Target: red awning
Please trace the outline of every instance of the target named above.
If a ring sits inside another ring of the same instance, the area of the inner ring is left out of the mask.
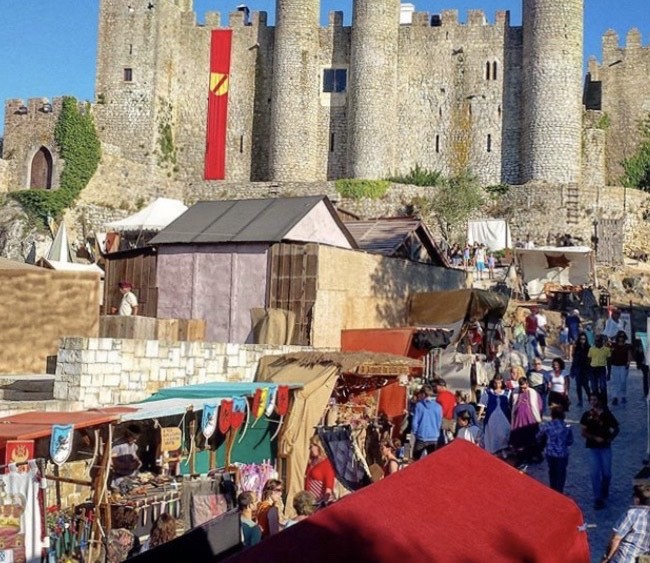
[[[402,561],[434,561],[438,563],[456,563],[474,561],[514,562],[531,561],[561,561],[565,563],[588,563],[590,559],[587,535],[581,528],[584,522],[581,511],[574,502],[469,443],[457,440],[441,450],[377,483],[350,495],[324,510],[228,560],[250,563],[256,562],[391,563]]]
[[[99,425],[118,421],[120,414],[135,410],[128,407],[110,407],[108,408],[76,412],[45,412],[33,411],[0,418],[0,447],[3,447],[7,440],[23,439],[27,440],[50,436],[52,425],[57,424],[63,425],[72,423],[76,429]]]

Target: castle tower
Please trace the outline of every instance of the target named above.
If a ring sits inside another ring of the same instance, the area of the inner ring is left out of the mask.
[[[559,183],[574,183],[579,182],[581,167],[583,27],[583,0],[523,0],[523,26],[524,30],[523,51],[523,105],[522,162],[521,177],[522,183],[533,180],[542,180]]]
[[[318,64],[319,42],[319,0],[277,0],[272,90],[271,129],[269,164],[271,180],[296,181],[313,180],[316,176],[318,145],[317,141],[319,105],[319,68]]]
[[[348,148],[348,176],[358,178],[385,178],[395,169],[395,151],[398,126],[397,97],[397,69],[399,34],[400,0],[354,0],[349,91]]]

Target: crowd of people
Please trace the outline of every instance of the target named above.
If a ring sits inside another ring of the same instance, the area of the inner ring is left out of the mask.
[[[584,330],[579,311],[575,310],[564,316],[557,340],[561,345],[562,354],[552,358],[550,370],[545,367],[548,322],[543,311],[533,307],[530,314],[513,331],[512,347],[504,345],[508,352],[500,354],[503,360],[486,388],[477,392],[475,407],[464,393],[456,392],[456,405],[450,413],[445,381],[436,378],[431,385],[424,385],[415,398],[412,409],[413,459],[420,459],[454,439],[466,440],[520,467],[546,460],[550,487],[562,493],[565,487],[570,450],[577,438],[572,427],[564,418],[577,405],[579,420],[578,432],[587,451],[594,508],[599,511],[607,505],[612,477],[612,444],[619,433],[619,423],[612,409],[627,402],[627,381],[631,362],[635,361],[644,376],[644,393],[648,395],[648,368],[640,341],[628,342],[627,329],[619,311],[614,309],[604,325],[600,324],[597,332]],[[650,550],[650,527],[648,523],[650,488],[635,492],[635,506],[615,525],[611,544],[604,561],[631,561],[629,554],[637,556]],[[453,422],[453,432],[449,432],[449,422]]]
[[[468,242],[463,248],[458,244],[454,244],[447,249],[447,255],[451,264],[456,267],[461,267],[467,270],[473,270],[476,272],[478,279],[483,279],[483,275],[487,275],[489,279],[494,279],[496,264],[496,259],[494,253],[487,248],[485,244],[475,243],[471,246]]]

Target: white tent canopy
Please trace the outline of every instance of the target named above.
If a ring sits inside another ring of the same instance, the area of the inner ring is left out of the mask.
[[[180,200],[165,198],[158,198],[147,206],[133,215],[120,220],[111,222],[106,224],[107,231],[126,232],[152,231],[156,232],[163,229],[185,212],[188,208]]]
[[[203,409],[205,404],[219,406],[224,397],[217,398],[198,399],[194,398],[173,398],[126,405],[130,408],[138,409],[132,412],[121,414],[119,419],[122,422],[161,418],[168,416],[177,416],[182,415],[189,410],[198,411]]]
[[[527,284],[528,293],[532,299],[536,299],[543,294],[544,285],[548,283],[555,283],[563,286],[578,285],[591,285],[595,283],[595,277],[594,254],[591,248],[582,246],[574,247],[540,247],[532,249],[516,249],[515,256],[521,272],[523,282]]]

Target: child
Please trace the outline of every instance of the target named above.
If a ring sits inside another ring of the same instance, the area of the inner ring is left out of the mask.
[[[472,423],[470,412],[464,411],[457,416],[457,421],[456,438],[470,442],[476,445],[480,445],[481,441],[481,430],[477,425]]]
[[[487,259],[488,275],[489,279],[492,280],[494,279],[494,275],[495,263],[496,263],[494,255],[492,252],[490,252]]]

